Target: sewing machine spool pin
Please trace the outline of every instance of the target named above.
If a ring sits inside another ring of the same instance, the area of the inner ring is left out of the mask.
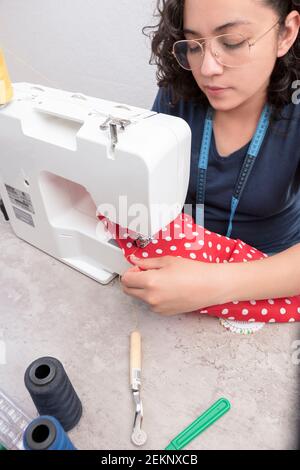
[[[109,125],[110,129],[111,143],[113,149],[115,149],[116,146],[118,142],[118,132],[117,125],[114,123],[110,123]]]
[[[121,131],[123,131],[132,123],[130,120],[122,119],[111,116],[109,116],[102,125],[99,126],[100,130],[104,131],[108,129],[109,128],[110,129],[111,145],[113,151],[118,143],[118,127],[119,125]]]

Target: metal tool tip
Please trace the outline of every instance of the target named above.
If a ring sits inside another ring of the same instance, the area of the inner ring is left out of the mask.
[[[138,431],[134,431],[132,434],[131,438],[133,443],[137,446],[141,446],[145,444],[147,440],[147,435],[144,430],[140,430]]]

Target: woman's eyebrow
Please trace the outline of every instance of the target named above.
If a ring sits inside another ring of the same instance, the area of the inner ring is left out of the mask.
[[[215,28],[214,31],[215,32],[217,33],[229,28],[241,25],[246,25],[253,24],[249,21],[245,20],[239,20],[230,22],[227,23],[222,25]],[[183,31],[183,33],[191,34],[201,36],[201,34],[200,33],[188,28],[184,28]]]

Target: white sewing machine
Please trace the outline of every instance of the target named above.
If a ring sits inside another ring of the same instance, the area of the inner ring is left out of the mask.
[[[189,181],[190,163],[191,131],[186,122],[181,119],[134,107],[27,83],[14,84],[14,98],[7,106],[0,108],[0,196],[4,203],[13,230],[17,236],[34,246],[103,284],[110,282],[117,274],[121,274],[130,266],[116,242],[97,217],[97,212],[105,215],[113,222],[132,229],[128,218],[124,217],[124,210],[120,211],[120,196],[127,205],[125,215],[137,216],[131,209],[137,203],[148,209],[140,214],[140,229],[134,229],[138,243],[144,244],[179,214],[185,202]]]

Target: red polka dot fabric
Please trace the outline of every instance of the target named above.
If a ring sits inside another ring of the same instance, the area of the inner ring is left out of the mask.
[[[249,262],[266,258],[266,255],[240,240],[234,240],[206,230],[195,223],[190,215],[182,213],[170,224],[159,232],[145,248],[140,248],[136,246],[133,232],[113,223],[103,215],[97,215],[112,236],[118,243],[128,261],[131,254],[135,254],[138,258],[151,258],[167,256],[176,256],[207,263],[232,263]],[[240,321],[272,323],[283,323],[300,321],[300,296],[273,299],[244,301],[212,306],[199,310],[199,313],[226,319]]]

